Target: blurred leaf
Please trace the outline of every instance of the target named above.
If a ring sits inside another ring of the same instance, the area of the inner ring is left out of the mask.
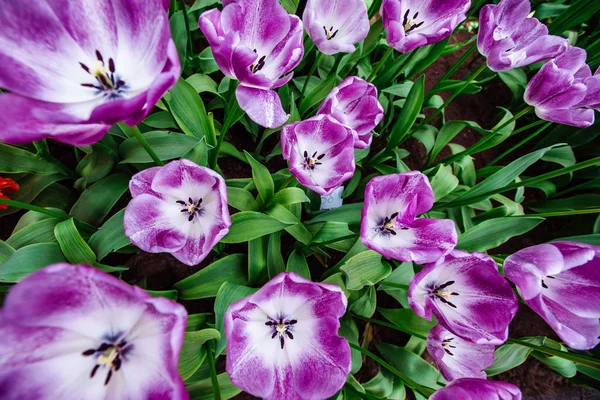
[[[61,174],[43,175],[39,175],[27,174],[29,175],[19,176],[14,178],[20,186],[20,189],[16,192],[10,194],[10,199],[26,203],[32,203],[35,198],[42,192],[51,185],[60,180],[68,179],[65,175]],[[15,213],[20,210],[10,206],[7,210],[0,210],[0,217]]]
[[[269,279],[272,279],[280,273],[285,272],[285,265],[281,251],[281,232],[276,232],[269,235],[267,251],[267,271]]]
[[[293,204],[301,203],[306,202],[310,202],[310,200],[302,189],[295,187],[288,187],[279,191],[275,194],[271,200],[272,203],[281,205],[282,206],[287,206]]]
[[[125,209],[122,209],[103,224],[96,233],[91,236],[88,243],[96,254],[98,260],[101,260],[109,254],[119,250],[131,244],[129,238],[125,235],[123,221]]]
[[[273,197],[274,191],[274,183],[269,170],[263,165],[254,159],[251,154],[245,151],[246,158],[252,169],[252,176],[260,196],[265,204]]]
[[[396,122],[393,127],[386,148],[391,149],[396,148],[403,140],[414,124],[422,108],[424,99],[424,76],[422,76],[416,80],[410,91],[403,108],[397,117]]]
[[[312,236],[303,223],[289,210],[281,205],[276,204],[266,211],[270,215],[283,223],[290,224],[284,228],[286,231],[300,242],[307,245],[311,242]]]
[[[75,225],[73,218],[61,222],[56,225],[54,230],[55,236],[64,255],[70,263],[75,264],[94,265],[96,262],[96,255],[81,236]]]
[[[99,181],[83,192],[70,211],[70,215],[76,218],[80,221],[96,226],[100,225],[112,209],[116,203],[128,189],[130,177],[123,173],[118,173],[109,176]]]
[[[254,197],[248,190],[240,188],[233,187],[227,186],[228,204],[232,207],[238,210],[243,211],[258,211],[258,205]]]
[[[368,318],[372,317],[376,310],[377,305],[376,292],[375,288],[372,286],[367,286],[359,292],[354,292],[359,293],[359,297],[351,302],[349,306],[349,310],[355,314],[364,317]]]
[[[170,92],[171,96],[170,104],[170,108],[173,114],[175,120],[186,135],[193,136],[201,138],[209,134],[210,127],[206,110],[200,97],[194,88],[189,83],[182,79],[180,79]],[[209,142],[210,146],[215,144]]]
[[[244,211],[231,215],[232,224],[229,232],[222,240],[223,243],[242,243],[275,232],[279,231],[294,224],[293,223],[283,222],[268,215],[252,211]]]
[[[30,152],[17,147],[2,143],[0,143],[0,173],[32,173],[40,175],[64,174],[63,170],[57,165],[49,162],[41,158]]]
[[[206,379],[199,382],[186,386],[186,389],[189,394],[191,400],[213,400],[216,398],[214,392],[211,379]],[[241,390],[232,384],[227,373],[220,373],[217,377],[220,393],[220,398],[223,400],[229,399],[241,393]]]
[[[330,76],[319,83],[314,89],[307,93],[300,103],[299,110],[300,114],[303,115],[312,107],[322,101],[330,92],[334,87],[336,83],[336,78],[335,74],[331,74]]]
[[[56,239],[54,235],[54,228],[59,221],[59,219],[53,218],[48,218],[36,222],[19,230],[11,235],[7,240],[6,243],[16,250],[30,244],[56,242]]]
[[[170,113],[165,111],[160,111],[162,112],[157,112],[150,115],[145,119],[144,118],[143,124],[149,127],[157,129],[175,129],[179,127],[172,117]]]
[[[57,263],[67,262],[58,244],[54,243],[39,243],[24,247],[14,252],[4,263],[0,264],[0,282],[15,283],[30,274],[46,266]]]
[[[513,94],[514,99],[518,100],[522,99],[528,82],[527,75],[519,68],[515,68],[507,71],[502,71],[498,72],[498,75],[511,91]]]
[[[588,20],[597,12],[600,11],[600,3],[596,0],[576,0],[564,11],[549,24],[549,32],[552,34],[560,34],[570,29],[575,27]]]
[[[540,217],[505,217],[487,220],[473,227],[459,236],[459,240],[456,248],[472,252],[475,251],[483,252],[494,248],[504,243],[513,237],[519,236],[531,230],[541,223],[545,219]]]
[[[164,131],[154,131],[143,134],[150,146],[155,152],[160,160],[163,161],[180,158],[192,150],[201,141],[196,137],[188,136],[177,133],[171,133]],[[119,147],[119,151],[121,159],[120,164],[148,164],[153,162],[152,159],[135,138],[131,138],[123,142]]]
[[[431,388],[439,388],[438,380],[442,379],[439,371],[426,361],[415,354],[404,349],[404,348],[384,343],[375,345],[379,351],[390,364],[420,385]]]
[[[443,165],[438,165],[434,171],[432,172],[433,176],[431,179],[431,186],[433,190],[436,202],[443,198],[454,190],[458,186],[459,182],[458,178],[454,176],[453,172],[451,167]]]
[[[383,262],[381,254],[371,250],[367,250],[356,255],[347,260],[341,268],[341,270],[346,277],[346,285],[349,290],[360,290],[366,285],[371,286],[384,279],[391,274],[392,270],[390,265],[386,262]]]
[[[582,210],[590,208],[600,208],[600,194],[582,194],[566,198],[541,201],[530,207],[535,211],[541,213],[566,211],[575,210]]]
[[[194,74],[187,78],[186,82],[190,84],[198,94],[205,93],[205,92],[212,93],[219,96],[221,95],[218,92],[217,84],[210,76],[202,74]]]
[[[92,146],[92,152],[86,155],[77,165],[76,172],[82,177],[77,180],[74,186],[80,190],[84,190],[90,185],[108,176],[115,164],[115,157],[109,147],[97,144]]]
[[[495,358],[493,365],[486,369],[485,371],[488,376],[494,376],[512,369],[524,363],[533,349],[517,344],[508,343],[510,344],[505,344],[499,347],[495,350],[494,358]],[[542,338],[521,338],[521,340],[538,345],[542,345]]]
[[[361,212],[363,207],[363,203],[356,203],[352,204],[346,204],[336,209],[331,210],[323,212],[319,214],[310,220],[309,223],[332,221],[335,222],[344,222],[348,224],[348,225],[359,224],[361,219]]]
[[[216,329],[220,332],[221,336],[217,344],[215,352],[215,357],[219,356],[225,348],[226,343],[224,329],[224,318],[226,310],[228,309],[230,305],[239,300],[256,292],[258,290],[244,286],[227,282],[226,282],[221,285],[216,296],[214,308],[215,314]]]
[[[246,285],[248,282],[246,275],[247,267],[247,257],[243,254],[232,254],[216,261],[190,276],[174,284],[174,288],[178,290],[180,298],[187,300],[215,297],[219,289],[224,282],[236,284]]]
[[[412,335],[418,336],[422,338],[426,338],[429,332],[436,324],[436,320],[432,317],[433,321],[429,321],[416,315],[414,311],[410,308],[396,309],[385,309],[381,308],[378,310],[382,316],[397,326],[402,328],[401,330]]]
[[[188,41],[188,33],[185,22],[185,17],[183,11],[177,11],[171,16],[170,21],[170,25],[172,37],[178,52],[180,62],[183,68],[186,62],[187,47]]]
[[[179,358],[178,369],[183,380],[186,380],[194,374],[202,364],[206,356],[206,349],[203,345],[210,340],[219,340],[221,335],[216,329],[205,329],[193,332],[184,332],[184,340],[181,349]]]
[[[287,272],[293,272],[297,274],[306,279],[311,279],[310,271],[305,256],[298,251],[299,250],[294,249],[288,258],[286,269]]]

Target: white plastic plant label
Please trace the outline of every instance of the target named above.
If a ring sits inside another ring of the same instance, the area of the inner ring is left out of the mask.
[[[321,196],[321,205],[320,210],[329,210],[341,207],[343,204],[342,193],[343,195],[344,187],[342,186],[337,189],[329,196]]]

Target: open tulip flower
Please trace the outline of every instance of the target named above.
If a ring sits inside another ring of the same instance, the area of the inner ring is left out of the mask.
[[[447,386],[434,393],[429,399],[432,400],[521,400],[522,396],[520,389],[514,385],[506,382],[494,381],[489,381],[484,379],[464,378],[452,382]]]
[[[465,19],[471,4],[470,0],[434,0],[430,1],[414,0],[383,0],[381,11],[384,26],[387,32],[387,41],[389,45],[399,52],[407,53],[417,48],[441,41],[451,35],[456,26]]]
[[[358,149],[363,149],[368,147],[372,144],[373,135],[372,130],[380,123],[384,116],[384,111],[382,106],[378,100],[376,87],[372,84],[356,76],[350,76],[330,92],[319,108],[318,114],[327,114],[355,131],[354,147]]]
[[[543,65],[539,72],[533,77],[527,86],[524,98],[527,103],[535,107],[536,116],[545,120],[583,128],[591,126],[594,122],[594,108],[600,108],[600,79],[600,75],[593,76],[590,67],[585,63],[587,55],[585,50],[575,47],[569,47],[563,54]]]
[[[516,285],[523,300],[550,325],[562,340],[570,347],[581,350],[594,348],[600,341],[600,247],[574,242],[556,242],[529,247],[517,252],[506,259],[504,265],[504,273]]]
[[[409,305],[421,317],[431,320],[432,314],[437,318],[439,324],[456,335],[479,344],[501,344],[507,341],[509,324],[518,310],[517,298],[510,285],[498,271],[496,262],[485,254],[456,250],[437,262],[427,265],[411,279],[408,293]]]
[[[86,0],[78,1],[48,0],[26,7],[21,1],[2,1],[0,17],[0,87],[10,92],[0,95],[0,140],[9,143],[26,143],[49,137],[73,145],[87,145],[100,140],[112,125],[120,121],[134,126],[143,120],[163,94],[177,81],[180,71],[179,57],[171,36],[167,9],[170,1],[164,0]]]
[[[302,19],[308,34],[322,53],[332,55],[342,52],[351,53],[355,51],[355,44],[365,39],[368,34],[370,26],[365,0],[308,0]]]
[[[291,71],[298,65],[304,55],[303,40],[303,25],[298,17],[288,14],[277,0],[223,0],[224,10],[213,9],[205,12],[200,16],[199,25],[210,45],[216,62],[223,74],[241,82],[236,91],[236,96],[240,106],[255,123],[268,128],[276,128],[284,124],[289,117],[283,110],[279,96],[273,89],[284,85],[293,77]]]
[[[11,289],[0,314],[0,397],[4,400],[52,400],[59,399],[66,400],[187,399],[188,395],[178,372],[178,359],[184,336],[187,314],[183,306],[163,297],[153,297],[141,289],[133,287],[95,268],[79,265],[55,264],[31,274]]]
[[[348,342],[338,335],[339,320],[345,313],[348,301],[339,286],[312,282],[292,273],[282,273],[270,281],[257,292],[231,305],[225,315],[225,332],[227,340],[226,370],[234,384],[252,395],[271,400],[294,399],[327,399],[341,389],[351,368],[350,348]]]
[[[486,374],[482,371],[491,366],[494,361],[494,356],[495,346],[488,344],[477,344],[457,336],[438,324],[429,333],[427,340],[427,348],[430,355],[432,356],[445,379],[451,381],[462,378],[477,378],[486,379]]]
[[[366,185],[364,206],[362,212],[360,237],[365,246],[380,253],[387,258],[392,258],[406,262],[413,261],[419,264],[434,262],[454,249],[457,242],[457,235],[454,222],[448,219],[442,220],[415,217],[430,210],[434,202],[434,195],[427,176],[417,171],[412,171],[406,173],[387,175],[374,178]]]
[[[227,190],[223,178],[213,170],[199,166],[189,160],[183,159],[171,162],[163,167],[156,167],[145,170],[135,175],[130,182],[130,190],[133,198],[126,208],[124,219],[125,233],[136,246],[145,251],[153,253],[169,252],[184,264],[192,266],[199,264],[219,241],[228,233],[231,222],[227,202]]]
[[[354,145],[355,132],[349,128],[327,115],[321,114],[307,120],[286,125],[281,132],[281,139],[283,158],[289,161],[290,172],[295,175],[299,182],[310,189],[323,196],[329,195],[343,183],[351,178],[355,170]]]
[[[565,51],[568,45],[568,39],[548,34],[548,28],[537,19],[529,16],[531,9],[530,0],[503,0],[498,4],[488,4],[481,9],[480,16],[478,39],[478,51],[487,58],[487,66],[494,71],[506,71],[511,69],[528,65],[555,57]]]

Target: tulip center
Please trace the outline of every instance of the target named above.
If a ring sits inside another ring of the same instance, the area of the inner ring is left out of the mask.
[[[326,39],[329,40],[333,39],[337,34],[339,30],[339,29],[334,31],[334,27],[332,25],[328,30],[325,25],[323,27],[326,37]]]
[[[548,275],[544,275],[541,280],[541,284],[544,289],[548,289],[549,288],[545,281],[545,280],[549,278],[550,279],[555,279],[555,277]]]
[[[287,321],[283,318],[280,318],[277,320],[269,318],[269,320],[264,324],[272,329],[272,339],[279,337],[280,345],[282,350],[284,347],[286,335],[289,339],[293,340],[294,338],[292,331],[294,326],[298,321],[294,319]]]
[[[256,73],[263,69],[264,65],[265,67],[265,62],[266,56],[258,57],[257,55],[257,59],[254,62],[250,67],[250,69],[252,73]],[[253,49],[254,53],[257,53],[257,49]]]
[[[82,68],[95,79],[95,83],[81,83],[81,86],[95,89],[106,97],[112,98],[110,99],[121,97],[125,85],[124,81],[118,78],[116,71],[114,60],[109,57],[107,71],[104,58],[100,52],[96,49],[96,54],[97,60],[94,65],[90,67],[83,63],[79,63]]]
[[[453,308],[457,308],[457,306],[450,301],[451,296],[457,296],[460,294],[447,289],[447,288],[455,283],[455,281],[448,281],[438,286],[435,286],[429,289],[428,293],[430,298],[435,299],[439,299],[443,303]]]
[[[410,9],[408,9],[405,14],[404,16],[403,23],[404,29],[406,34],[418,28],[424,24],[424,20],[417,24],[417,19],[419,14],[418,10],[411,18],[410,15]]]
[[[181,212],[188,216],[188,221],[192,222],[196,216],[198,219],[203,215],[204,211],[201,205],[203,199],[201,198],[196,202],[190,197],[188,200],[188,202],[180,200],[176,201],[176,203],[182,206]]]
[[[451,338],[446,338],[446,339],[442,341],[442,347],[443,347],[445,352],[449,355],[452,356],[454,355],[450,349],[454,349],[457,347],[451,344],[451,342],[454,340],[454,337],[449,337]]]
[[[324,153],[317,156],[318,152],[316,151],[314,152],[312,156],[309,157],[309,153],[305,150],[303,154],[304,158],[304,167],[305,169],[314,170],[316,165],[321,165],[323,164],[319,161],[324,158],[326,154]]]
[[[90,349],[83,352],[82,355],[86,357],[91,356],[96,356],[96,363],[92,369],[90,374],[90,378],[94,378],[95,375],[100,368],[108,369],[108,371],[104,383],[105,387],[109,382],[114,372],[118,371],[122,364],[122,358],[132,347],[124,340],[122,340],[117,343],[111,342],[109,343],[105,342],[95,349]]]
[[[391,235],[395,236],[397,234],[397,230],[408,230],[409,228],[402,225],[398,223],[396,219],[399,213],[395,211],[391,216],[382,218],[378,221],[377,228],[374,229],[380,234],[387,236]]]

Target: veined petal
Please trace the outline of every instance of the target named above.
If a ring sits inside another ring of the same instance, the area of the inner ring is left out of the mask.
[[[497,270],[496,264],[489,256],[479,253],[471,253],[455,250],[437,263],[427,265],[411,279],[408,296],[410,305],[417,314],[424,318],[430,319],[432,313],[436,316],[438,323],[451,332],[464,338],[480,344],[500,344],[507,340],[508,326],[518,309],[516,296],[508,283]]]
[[[332,55],[341,52],[353,52],[355,49],[354,45],[367,37],[370,26],[365,2],[361,0],[339,1],[341,0],[308,0],[303,16],[303,20],[308,34],[315,43],[320,51],[326,54]]]
[[[452,382],[447,386],[435,392],[430,398],[430,400],[496,400],[521,400],[522,396],[519,388],[512,384],[506,382],[490,381],[484,379],[464,378]]]
[[[92,267],[55,264],[30,275],[12,289],[5,301],[0,329],[5,340],[0,345],[0,384],[3,388],[4,398],[13,399],[27,398],[32,395],[41,400],[60,399],[153,398],[161,396],[179,400],[187,399],[187,394],[177,370],[178,355],[182,344],[187,313],[182,306],[165,298],[153,298],[143,290],[130,287],[123,282]],[[109,361],[102,361],[103,354]]]
[[[494,361],[494,355],[495,345],[476,344],[453,334],[440,325],[436,325],[430,332],[427,338],[427,348],[429,353],[434,359],[444,378],[450,381],[462,378],[477,378],[486,379],[486,375],[483,370],[492,365]]]
[[[345,313],[347,301],[341,289],[334,285],[313,283],[292,273],[284,273],[275,277],[256,293],[231,305],[225,316],[225,331],[227,339],[227,371],[234,384],[251,394],[267,399],[327,398],[336,393],[344,384],[351,367],[350,349],[346,340],[338,336],[339,318]]]
[[[240,106],[248,115],[253,121],[262,126],[268,128],[276,128],[282,125],[289,119],[289,115],[283,110],[279,96],[275,91],[267,89],[261,89],[240,85],[236,88],[236,97]]]
[[[599,342],[600,324],[600,247],[572,242],[556,242],[526,248],[510,256],[505,260],[504,269],[506,276],[514,282],[526,303],[545,319],[548,323],[567,344],[578,349],[588,349],[593,347]]]
[[[327,115],[321,114],[304,121],[286,126],[281,130],[281,139],[284,157],[290,161],[290,170],[296,177],[301,184],[322,195],[328,195],[344,182],[352,177],[355,169],[354,152],[354,131]]]

